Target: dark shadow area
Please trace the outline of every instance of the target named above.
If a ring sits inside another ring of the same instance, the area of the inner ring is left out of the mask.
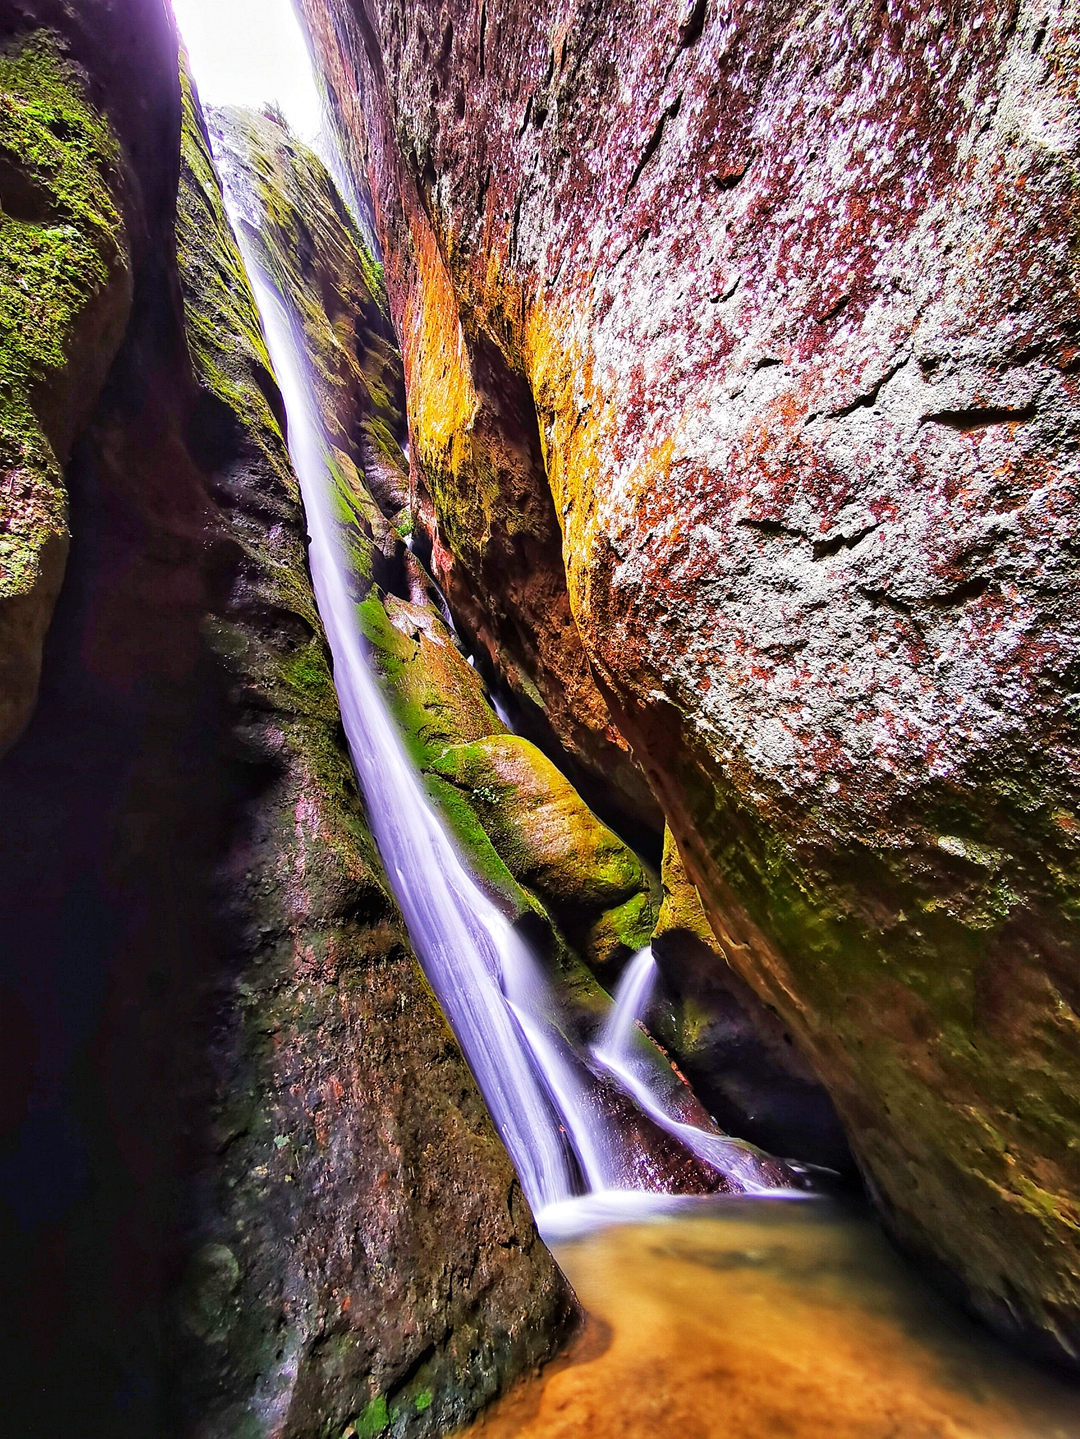
[[[656,997],[654,1022],[661,1041],[667,1045],[704,1106],[726,1132],[749,1141],[778,1156],[835,1170],[844,1181],[858,1186],[857,1169],[842,1126],[829,1095],[797,1051],[791,1032],[716,952],[686,930],[668,930],[652,944],[663,987]]]

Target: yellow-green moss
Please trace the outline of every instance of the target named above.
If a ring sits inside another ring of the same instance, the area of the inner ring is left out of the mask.
[[[66,534],[66,497],[53,443],[67,418],[53,425],[48,400],[48,385],[68,367],[78,319],[126,260],[122,223],[114,196],[118,178],[119,149],[106,120],[89,105],[79,73],[65,61],[51,36],[40,32],[0,59],[0,150],[5,168],[4,211],[0,216],[0,465],[9,475],[0,550],[0,597],[24,593],[37,581],[40,553],[50,534]]]
[[[650,942],[656,922],[656,911],[647,889],[634,894],[620,905],[607,910],[591,928],[584,945],[584,956],[591,969],[605,973],[605,977],[617,966]]]
[[[511,870],[554,906],[598,905],[608,909],[649,887],[639,860],[619,838],[595,817],[563,775],[535,746],[520,736],[505,734],[486,737],[469,744],[449,748],[435,763],[436,770],[473,795],[492,840]]]
[[[261,372],[273,384],[273,369],[260,326],[255,298],[224,207],[220,187],[194,101],[189,77],[183,64],[181,73],[184,113],[181,143],[182,170],[177,219],[178,262],[185,303],[186,332],[194,369],[199,380],[242,420],[251,422],[251,435],[290,492],[297,493],[278,420],[255,376]]]
[[[455,645],[446,627],[430,607],[418,607],[396,598],[371,596],[359,608],[361,625],[387,697],[414,761],[423,769],[430,769],[449,746],[507,732],[486,699],[479,677]]]
[[[669,827],[665,826],[661,876],[662,900],[653,937],[658,937],[672,930],[686,931],[714,949],[719,948],[697,891],[687,875],[673,835]]]
[[[656,918],[647,878],[637,857],[594,816],[559,770],[531,743],[506,731],[489,704],[479,678],[432,609],[372,593],[357,610],[386,697],[412,759],[424,773],[428,793],[452,831],[468,863],[485,884],[515,905],[519,914],[529,908],[545,918],[558,941],[562,988],[575,1003],[595,1008],[600,991],[570,952],[573,948],[592,965],[621,960],[648,942]]]

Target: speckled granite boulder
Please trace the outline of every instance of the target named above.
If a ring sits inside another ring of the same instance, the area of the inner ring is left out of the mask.
[[[628,742],[666,816],[732,966],[779,1015],[833,1095],[862,1168],[894,1233],[953,1278],[991,1322],[1066,1363],[1080,1355],[1080,991],[1077,984],[1080,827],[1076,501],[1080,322],[1077,299],[1078,16],[1075,1],[991,3],[960,13],[922,1],[710,4],[497,0],[402,5],[401,0],[303,0],[352,163],[370,177],[409,385],[410,452],[444,586],[508,685],[531,700],[583,761],[633,791],[620,743]]]

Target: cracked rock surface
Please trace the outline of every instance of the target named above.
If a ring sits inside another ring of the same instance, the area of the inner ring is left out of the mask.
[[[955,1279],[978,1311],[1046,1354],[1074,1362],[1080,1347],[1080,990],[1078,952],[1080,814],[1076,507],[1080,321],[1077,302],[1078,12],[1074,0],[983,2],[961,12],[926,0],[698,3],[493,0],[303,0],[352,165],[370,180],[409,385],[410,454],[441,583],[494,672],[560,736],[579,762],[620,787],[627,811],[651,820],[646,775],[731,966],[782,1018],[831,1092],[861,1166],[894,1232]]]

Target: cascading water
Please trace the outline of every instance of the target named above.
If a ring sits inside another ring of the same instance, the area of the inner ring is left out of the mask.
[[[249,252],[246,258],[288,417],[290,451],[301,485],[311,542],[310,556],[315,592],[334,659],[335,680],[351,754],[364,793],[376,841],[423,967],[466,1053],[496,1125],[513,1158],[529,1200],[536,1208],[568,1198],[575,1190],[574,1160],[561,1136],[561,1121],[590,1187],[603,1187],[606,1179],[581,1084],[552,1041],[535,1054],[512,1007],[535,1017],[536,1039],[544,1028],[544,1018],[535,1008],[543,986],[529,951],[510,925],[472,880],[424,795],[367,666],[353,603],[341,564],[330,500],[328,450],[306,364],[281,296],[269,286]]]
[[[421,964],[464,1051],[542,1229],[565,1230],[567,1206],[581,1194],[634,1203],[651,1198],[646,1166],[637,1165],[633,1143],[607,1116],[596,1077],[560,1030],[556,1000],[528,946],[470,875],[424,792],[367,664],[333,502],[330,448],[298,316],[281,286],[262,270],[243,219],[258,227],[257,208],[243,190],[243,176],[225,167],[226,192],[233,226],[249,272],[287,413],[290,453],[299,479],[309,532],[311,575],[334,661],[334,677],[349,747],[380,853]],[[656,1124],[724,1175],[728,1189],[777,1192],[779,1167],[745,1145],[697,1130],[672,1114],[620,1036],[646,966],[639,956],[596,1054],[619,1088]],[[639,1169],[643,1178],[626,1185]]]
[[[775,1184],[766,1178],[753,1151],[729,1137],[702,1128],[681,1118],[655,1083],[655,1055],[640,1031],[656,984],[657,970],[651,947],[641,949],[627,967],[613,996],[614,1002],[592,1054],[655,1123],[701,1159],[730,1178],[737,1178],[745,1192],[775,1191]]]

